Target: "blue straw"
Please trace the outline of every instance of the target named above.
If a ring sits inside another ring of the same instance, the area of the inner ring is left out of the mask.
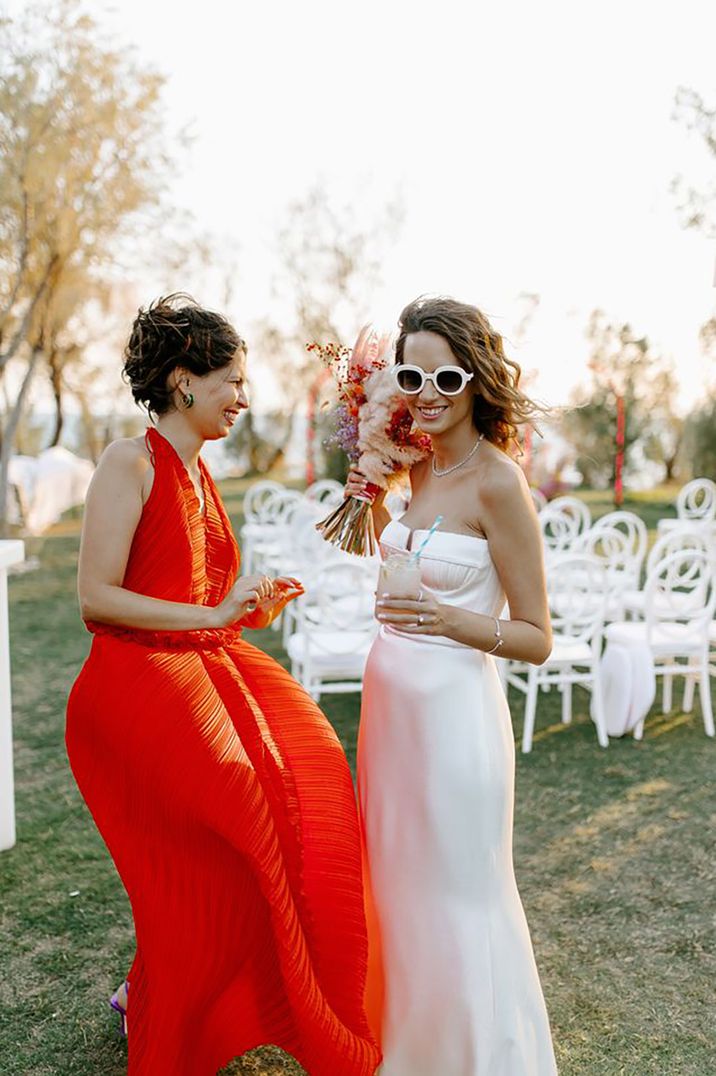
[[[428,532],[425,538],[418,549],[411,554],[411,561],[418,561],[426,546],[444,518],[442,515],[438,515]]]

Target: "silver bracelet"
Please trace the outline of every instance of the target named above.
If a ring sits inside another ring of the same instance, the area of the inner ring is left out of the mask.
[[[496,640],[495,645],[489,650],[483,651],[487,654],[493,654],[504,645],[504,640],[502,636],[501,626],[499,620],[495,617],[493,617],[495,625],[495,632],[494,632]]]

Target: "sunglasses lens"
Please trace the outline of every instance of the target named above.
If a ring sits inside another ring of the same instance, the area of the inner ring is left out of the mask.
[[[396,375],[398,385],[401,391],[408,393],[416,393],[420,391],[424,383],[424,379],[421,372],[410,368],[400,367]]]
[[[447,395],[457,394],[462,390],[465,384],[465,379],[462,369],[441,369],[437,375],[436,382],[437,387],[440,392]]]

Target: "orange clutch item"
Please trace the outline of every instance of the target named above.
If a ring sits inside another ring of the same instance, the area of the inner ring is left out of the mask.
[[[305,593],[303,586],[298,580],[291,578],[279,578],[273,580],[275,591],[275,596],[260,603],[252,612],[242,619],[241,626],[253,629],[263,629],[268,627],[281,613],[288,603]]]

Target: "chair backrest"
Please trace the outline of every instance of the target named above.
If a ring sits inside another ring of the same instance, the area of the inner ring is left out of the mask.
[[[344,487],[337,481],[333,479],[323,479],[315,482],[308,486],[305,492],[305,496],[308,500],[325,504],[326,507],[337,506],[343,498],[344,492]]]
[[[594,527],[582,536],[579,543],[579,551],[589,556],[596,557],[609,574],[629,574],[633,566],[632,543],[628,534],[623,530],[607,526]]]
[[[548,511],[561,512],[572,518],[576,532],[579,536],[591,527],[591,513],[585,502],[575,497],[564,495],[555,498],[547,504]]]
[[[692,530],[685,525],[668,531],[656,540],[648,554],[646,562],[646,573],[648,577],[659,562],[674,553],[688,549],[696,550],[708,554],[708,541],[703,531]]]
[[[258,480],[248,487],[244,495],[243,504],[243,515],[246,523],[257,523],[264,522],[264,518],[268,504],[272,496],[285,488],[280,483],[270,480]]]
[[[716,483],[707,478],[697,478],[684,485],[679,491],[676,504],[678,518],[688,520],[713,520],[716,516]]]
[[[545,559],[548,561],[556,556],[569,553],[578,545],[580,534],[578,522],[574,515],[562,511],[552,509],[552,505],[548,504],[538,515],[545,553]]]
[[[656,626],[664,627],[670,623],[689,624],[696,632],[703,631],[704,646],[708,645],[707,630],[716,606],[716,589],[712,565],[708,554],[700,550],[691,548],[679,550],[659,560],[647,578],[645,586],[645,619],[650,636]]]
[[[310,501],[305,496],[296,501],[291,501],[283,506],[283,518],[278,528],[283,554],[287,561],[304,566],[303,571],[309,569],[312,576],[329,559],[328,553],[335,548],[330,546],[316,530],[316,524],[325,514],[325,507],[318,501]]]
[[[298,600],[299,630],[323,638],[326,650],[331,653],[347,653],[355,648],[355,632],[369,636],[375,634],[377,627],[374,615],[375,583],[360,564],[334,561],[323,566],[314,580],[310,592]]]
[[[630,556],[629,570],[638,581],[648,542],[648,533],[646,525],[641,518],[632,512],[620,510],[607,513],[594,522],[591,531],[614,530],[621,532],[625,535]]]
[[[569,642],[594,644],[600,637],[603,629],[608,595],[607,573],[597,557],[582,553],[560,556],[552,565],[547,564],[547,590],[554,635]]]
[[[298,506],[303,500],[303,494],[297,491],[282,488],[269,495],[263,508],[263,517],[262,522],[277,526],[290,525],[293,515]]]

